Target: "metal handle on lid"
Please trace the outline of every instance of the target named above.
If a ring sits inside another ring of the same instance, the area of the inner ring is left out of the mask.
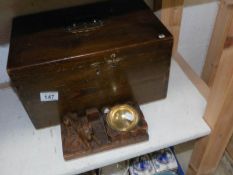
[[[75,23],[77,22],[72,23],[72,25],[66,27],[66,31],[76,34],[77,33],[83,33],[92,31],[96,30],[104,25],[103,21],[98,19],[94,19],[86,22],[80,23]]]

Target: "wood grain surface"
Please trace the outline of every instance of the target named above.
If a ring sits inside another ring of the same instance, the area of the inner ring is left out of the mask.
[[[223,0],[222,0],[219,8],[218,15],[217,15],[214,29],[210,43],[207,54],[203,70],[202,75],[203,80],[207,83],[207,85],[211,87],[213,84],[217,69],[220,62],[220,60],[228,34],[230,30],[232,18],[233,16],[233,6],[228,4]]]
[[[233,100],[232,102],[233,94],[233,62],[232,58],[233,52],[233,48],[224,50],[221,59],[220,64],[216,73],[215,80],[211,89],[205,114],[204,118],[208,124],[212,129],[211,134],[207,137],[201,139],[196,142],[192,156],[191,162],[189,168],[187,172],[188,175],[198,174],[202,175],[213,174],[215,171],[219,163],[233,132]]]

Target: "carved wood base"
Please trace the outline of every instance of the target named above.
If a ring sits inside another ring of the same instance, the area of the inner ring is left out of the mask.
[[[139,122],[135,128],[129,131],[125,132],[116,131],[112,129],[107,125],[106,118],[106,114],[102,109],[102,113],[97,108],[87,109],[85,114],[81,115],[77,113],[68,113],[63,117],[63,121],[61,125],[61,131],[63,151],[64,159],[67,160],[80,157],[99,152],[115,148],[148,140],[149,138],[147,131],[148,126],[140,109],[138,105],[131,102],[130,105],[134,107],[139,112],[140,116]]]

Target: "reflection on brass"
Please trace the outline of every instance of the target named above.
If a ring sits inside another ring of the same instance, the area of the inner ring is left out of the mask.
[[[119,131],[129,131],[136,127],[137,123],[138,125],[139,117],[139,113],[134,108],[129,105],[118,105],[111,108],[111,109],[107,116],[106,120],[108,125],[113,129]]]

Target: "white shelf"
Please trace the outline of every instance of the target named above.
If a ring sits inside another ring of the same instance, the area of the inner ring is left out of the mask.
[[[6,89],[0,90],[0,166],[0,174],[20,174],[24,175],[29,174],[38,175],[55,174],[76,174],[107,165],[151,152],[207,135],[210,133],[210,129],[202,118],[205,109],[206,101],[197,90],[176,63],[172,61],[168,92],[168,95],[166,99],[147,104],[140,106],[148,123],[149,141],[108,151],[69,161],[64,161],[62,151],[60,131],[60,126],[52,127],[40,130],[35,130],[27,114],[12,89]]]

